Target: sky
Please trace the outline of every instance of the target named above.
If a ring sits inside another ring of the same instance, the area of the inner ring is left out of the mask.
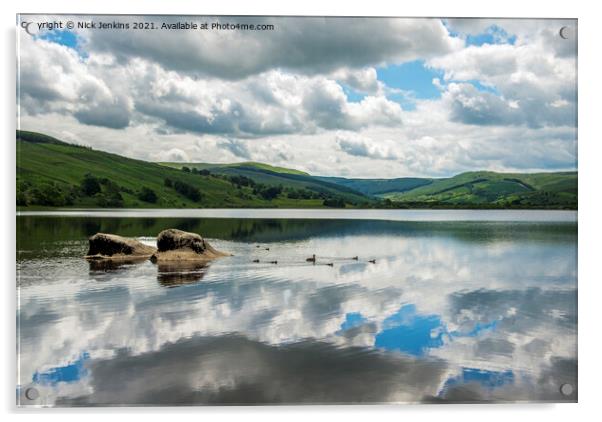
[[[207,162],[220,163],[255,161],[307,171],[314,175],[368,178],[389,178],[409,176],[446,177],[465,171],[482,170],[521,172],[576,170],[577,166],[577,55],[576,20],[368,18],[112,16],[47,16],[23,15],[21,21],[34,22],[29,31],[18,29],[18,128],[50,134],[62,140],[149,161]],[[155,23],[204,22],[270,24],[275,28],[269,31],[227,30],[131,30],[73,29],[37,30],[37,23],[54,20],[81,22]],[[567,26],[568,40],[558,36],[561,27]]]

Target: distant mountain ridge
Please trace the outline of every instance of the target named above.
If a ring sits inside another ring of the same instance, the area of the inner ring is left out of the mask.
[[[212,163],[155,163],[132,159],[82,146],[74,145],[40,133],[17,130],[17,202],[19,206],[71,207],[161,207],[165,208],[208,207],[274,207],[295,208],[318,207],[403,208],[500,208],[577,209],[577,172],[523,173],[499,173],[486,171],[468,172],[447,178],[427,178],[407,177],[387,179],[367,179],[313,176],[303,171],[256,162],[218,164]]]
[[[215,163],[205,163],[197,162],[199,163],[192,162],[188,163],[170,162],[159,162],[159,164],[180,169],[185,166],[191,168],[195,168],[200,170],[205,169],[209,170],[217,168],[232,167],[251,168],[269,171],[276,173],[291,174],[310,176],[308,173],[298,170],[289,168],[274,166],[268,164],[249,161],[248,162],[230,163],[223,164]]]
[[[377,196],[395,192],[404,192],[426,185],[433,183],[435,179],[427,178],[422,178],[408,177],[388,179],[363,179],[353,178],[331,177],[319,177],[320,179],[345,186],[363,193],[367,195]]]

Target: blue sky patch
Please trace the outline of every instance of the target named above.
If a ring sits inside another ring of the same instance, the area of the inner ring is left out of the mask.
[[[390,350],[394,350],[416,356],[423,356],[429,349],[443,347],[445,337],[451,341],[458,337],[476,337],[486,332],[493,331],[497,328],[498,320],[484,323],[477,322],[471,329],[463,331],[449,331],[438,315],[421,315],[417,313],[415,304],[403,305],[395,314],[383,320],[382,331],[377,334],[375,340],[375,347]],[[358,318],[364,318],[359,314],[348,314],[346,322],[341,327],[346,324],[351,324]]]
[[[53,30],[43,32],[39,35],[35,37],[41,39],[61,45],[65,46],[74,50],[78,53],[80,57],[85,58],[89,55],[82,50],[78,37],[74,32],[67,30]]]
[[[39,384],[46,385],[55,385],[60,382],[64,382],[69,383],[78,381],[88,373],[84,366],[85,361],[91,356],[85,351],[77,360],[67,365],[53,368],[43,372],[36,371],[33,376],[32,381]]]
[[[465,44],[467,46],[481,46],[485,44],[507,44],[514,45],[516,41],[516,36],[508,33],[505,29],[497,25],[492,25],[486,28],[485,32],[478,34],[463,34],[451,28],[445,19],[441,21],[452,37],[460,38],[464,38]]]
[[[347,97],[348,102],[361,102],[366,96],[366,95],[359,92],[348,86],[344,84],[341,84],[342,87],[344,92]]]
[[[516,36],[508,34],[504,29],[496,25],[491,25],[484,33],[473,35],[468,34],[466,37],[465,42],[467,46],[480,46],[486,44],[509,44],[514,45],[516,41]]]
[[[342,331],[346,330],[359,326],[363,324],[368,320],[358,312],[353,312],[355,313],[347,313],[346,316],[346,320],[342,323],[340,327]]]
[[[417,60],[400,64],[377,68],[377,78],[391,88],[409,92],[411,92],[413,97],[417,99],[430,99],[439,98],[441,94],[439,90],[433,83],[433,78],[443,78],[443,72],[439,70],[426,67],[423,60]],[[396,97],[402,97],[398,94],[387,96],[396,101]]]
[[[375,344],[376,347],[388,350],[395,350],[416,356],[423,356],[428,349],[441,347],[443,344],[443,339],[444,331],[441,320],[438,315],[421,315],[417,314],[415,305],[403,305],[398,312],[386,319],[383,323],[383,330],[376,335]],[[439,332],[434,336],[431,333],[438,328]]]
[[[514,373],[510,370],[502,371],[493,371],[471,368],[462,368],[462,373],[456,377],[450,378],[446,381],[439,395],[440,396],[444,395],[448,389],[456,386],[471,383],[476,383],[488,390],[492,390],[508,384],[513,384],[515,379]]]
[[[78,45],[77,35],[74,32],[66,30],[53,30],[44,32],[38,36],[38,38],[52,42],[69,47],[69,48],[76,49]]]

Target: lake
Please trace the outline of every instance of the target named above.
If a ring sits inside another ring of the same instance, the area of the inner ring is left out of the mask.
[[[21,212],[17,217],[17,246],[18,398],[21,405],[73,406],[144,405],[501,402],[511,401],[574,402],[577,398],[577,214],[570,211],[356,210],[80,210],[49,212]],[[98,232],[114,233],[154,244],[156,234],[169,227],[199,233],[218,249],[234,254],[205,265],[156,265],[150,262],[113,264],[84,261],[89,236]],[[33,387],[40,396],[29,401],[24,392]],[[315,254],[316,263],[305,260]]]

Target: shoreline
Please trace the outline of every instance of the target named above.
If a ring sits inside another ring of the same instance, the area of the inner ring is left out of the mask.
[[[162,209],[153,208],[143,209],[110,209],[94,208],[92,209],[60,209],[28,211],[16,211],[16,217],[35,216],[127,218],[190,218],[229,219],[306,219],[373,220],[408,221],[469,221],[476,222],[480,221],[501,222],[544,222],[577,223],[578,210],[543,210],[521,209],[400,209],[308,209],[241,208]]]

